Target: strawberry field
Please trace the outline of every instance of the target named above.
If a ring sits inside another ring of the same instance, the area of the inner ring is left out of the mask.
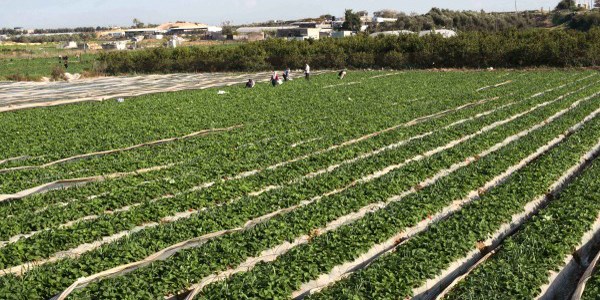
[[[133,98],[1,112],[0,116],[0,299],[528,299],[599,299],[598,254],[600,247],[600,73],[592,71],[545,71],[447,72],[412,71],[400,72],[352,72],[341,82],[334,73],[325,73],[306,81],[300,78],[277,87],[262,83],[249,90],[240,86],[153,94]]]

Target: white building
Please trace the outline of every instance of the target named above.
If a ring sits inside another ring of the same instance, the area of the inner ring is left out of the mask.
[[[175,35],[168,41],[167,46],[169,48],[177,48],[177,47],[182,45],[185,40],[183,38],[179,37],[176,35]]]
[[[274,33],[281,29],[292,29],[299,28],[296,26],[276,26],[274,27],[241,27],[236,30],[237,33],[241,35],[245,34],[261,32],[266,33]]]
[[[395,18],[387,18],[377,17],[373,17],[372,22],[375,23],[382,23],[391,22],[395,22],[399,19]]]
[[[125,41],[116,41],[114,42],[102,44],[102,49],[107,50],[126,50],[127,48],[127,42]]]
[[[292,28],[288,29],[277,29],[277,38],[286,38],[289,40],[303,40],[312,39],[317,40],[320,38],[320,34],[321,28]]]
[[[343,38],[352,36],[355,34],[351,31],[334,31],[331,36],[334,38]]]
[[[419,34],[420,37],[427,36],[425,35],[438,34],[443,36],[441,37],[448,38],[453,37],[457,35],[457,34],[455,31],[446,29],[440,29],[436,30],[431,30],[421,31]]]

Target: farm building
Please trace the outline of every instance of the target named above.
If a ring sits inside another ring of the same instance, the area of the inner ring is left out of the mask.
[[[87,43],[83,42],[85,43],[79,43],[78,45],[78,49],[81,50],[101,50],[102,48],[101,46],[96,43]]]
[[[331,37],[336,38],[342,38],[349,37],[355,34],[354,33],[354,32],[345,30],[347,31],[341,30],[343,31],[333,31],[331,35]]]
[[[124,38],[125,36],[125,32],[126,31],[118,29],[120,30],[105,31],[101,32],[97,32],[97,36],[100,38],[116,38],[114,39]]]
[[[387,18],[377,17],[373,17],[372,22],[375,23],[385,23],[390,22],[392,23],[397,21],[399,19],[395,18]]]
[[[321,38],[332,37],[333,31],[332,29],[324,29],[322,28],[319,33],[320,37]]]
[[[162,24],[156,28],[157,31],[173,35],[176,34],[180,35],[191,34],[197,35],[199,34],[204,35],[208,33],[210,29],[214,29],[215,27],[208,26],[207,24],[190,22],[170,22]]]
[[[159,30],[155,28],[140,28],[138,29],[128,29],[124,31],[125,37],[130,38],[128,39],[134,38],[140,36],[147,36],[165,33],[165,31]]]
[[[277,37],[290,39],[297,40],[302,40],[311,39],[318,40],[320,37],[320,28],[293,28],[289,29],[277,29]]]
[[[164,35],[162,34],[157,34],[159,33],[147,36],[147,39],[153,39],[158,40],[163,39]]]
[[[238,39],[240,39],[250,41],[258,41],[265,40],[265,33],[263,32],[253,32],[243,35],[238,35]]]
[[[185,40],[183,38],[179,37],[176,35],[175,35],[171,37],[167,43],[167,47],[170,48],[177,48],[177,47],[182,45]]]
[[[126,50],[127,48],[127,42],[125,41],[114,41],[116,42],[106,43],[102,44],[102,49],[107,50]]]
[[[278,30],[291,29],[299,28],[296,26],[277,26],[273,27],[241,27],[236,30],[236,32],[240,35],[242,35],[254,32],[262,32],[266,34],[271,33],[276,33]]]

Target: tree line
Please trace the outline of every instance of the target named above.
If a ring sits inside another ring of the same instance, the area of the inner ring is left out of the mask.
[[[76,34],[67,34],[45,35],[24,35],[12,36],[11,41],[19,43],[49,43],[58,42],[73,41],[77,42],[86,41],[92,40],[96,38],[96,33],[78,33]]]
[[[527,29],[537,27],[544,27],[545,16],[541,14],[527,11],[516,13],[489,13],[482,11],[457,11],[445,9],[433,8],[427,13],[422,15],[414,14],[408,14],[391,10],[385,10],[373,13],[375,17],[396,18],[397,22],[390,22],[375,24],[374,31],[407,30],[418,32],[424,30],[440,29],[442,28],[453,29],[461,31],[502,31],[510,29]]]
[[[595,28],[587,32],[568,30],[546,30],[540,29],[520,30],[510,30],[499,32],[464,32],[455,37],[447,38],[435,34],[423,37],[412,34],[408,35],[371,37],[363,35],[342,39],[327,39],[303,41],[289,41],[277,39],[249,43],[229,48],[220,48],[184,47],[173,49],[162,48],[102,53],[96,65],[96,71],[111,74],[136,73],[206,72],[229,71],[261,71],[287,68],[300,69],[306,63],[318,69],[353,68],[357,69],[376,68],[404,69],[447,68],[476,68],[499,67],[512,68],[535,67],[585,67],[600,65],[600,29]]]

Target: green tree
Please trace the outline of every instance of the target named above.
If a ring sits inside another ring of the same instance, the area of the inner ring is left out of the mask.
[[[577,7],[576,6],[575,0],[561,0],[557,6],[556,6],[555,10],[571,10]]]
[[[345,20],[342,27],[343,30],[360,31],[361,23],[361,19],[358,13],[354,13],[352,9],[347,9],[345,12]]]
[[[389,18],[397,18],[400,13],[398,11],[389,9],[385,9],[383,10],[374,12],[374,16],[376,17]]]
[[[594,5],[595,8],[600,8],[600,0],[595,0]]]
[[[140,20],[136,18],[134,18],[132,22],[133,22],[134,26],[134,27],[139,28],[143,28],[145,24]]]
[[[235,35],[236,34],[236,30],[235,29],[232,25],[230,21],[227,21],[222,23],[222,34],[225,36]]]

